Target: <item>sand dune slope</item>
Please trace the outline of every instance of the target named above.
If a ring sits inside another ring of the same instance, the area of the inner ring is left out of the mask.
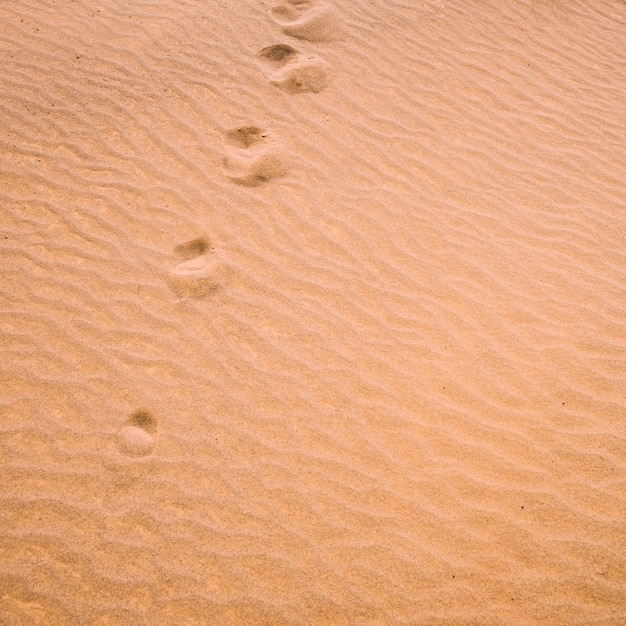
[[[5,0],[0,3],[0,206],[2,382],[0,400],[0,624],[176,625],[626,624],[626,90],[626,5],[619,0],[500,0],[283,1]]]

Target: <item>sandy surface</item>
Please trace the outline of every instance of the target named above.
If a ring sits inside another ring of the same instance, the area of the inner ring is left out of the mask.
[[[626,5],[622,0],[413,0],[321,2],[126,0],[3,0],[0,4],[0,240],[1,253],[0,622],[4,625],[308,625],[489,624],[618,625],[626,621]]]

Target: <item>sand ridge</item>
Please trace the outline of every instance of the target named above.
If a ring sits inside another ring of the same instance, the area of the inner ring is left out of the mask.
[[[624,92],[626,7],[619,1],[405,2],[188,2],[26,3],[10,0],[0,5],[1,105],[0,208],[2,256],[1,532],[0,623],[16,624],[620,624],[626,621],[624,362],[624,183],[626,98]]]

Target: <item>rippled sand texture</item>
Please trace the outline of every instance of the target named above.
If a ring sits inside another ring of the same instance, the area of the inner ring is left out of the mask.
[[[626,190],[626,5],[620,0],[451,0],[308,2],[130,0],[4,0],[0,4],[0,210],[2,345],[0,410],[0,624],[12,625],[175,625],[626,624]]]

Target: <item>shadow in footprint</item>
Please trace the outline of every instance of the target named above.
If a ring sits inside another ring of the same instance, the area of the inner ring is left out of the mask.
[[[288,169],[286,153],[279,138],[257,127],[246,126],[233,129],[227,132],[226,137],[229,147],[223,161],[226,174],[233,182],[250,187],[258,186],[271,180],[285,175]]]
[[[138,410],[131,415],[124,426],[118,431],[116,442],[119,452],[126,455],[136,457],[143,457],[152,453],[156,446],[156,437],[157,423],[152,414],[145,410]]]
[[[209,240],[203,237],[199,237],[193,240],[177,245],[174,249],[174,254],[183,259],[188,260],[195,258],[210,251],[210,244]]]
[[[258,66],[269,81],[284,91],[294,94],[308,92],[318,93],[330,84],[330,66],[320,58],[315,55],[304,55],[289,45],[283,44],[279,44],[263,48],[256,56]]]
[[[315,42],[329,41],[340,38],[343,33],[340,17],[335,7],[329,4],[315,0],[287,0],[286,2],[273,8],[271,13],[274,20],[282,29],[285,34],[297,38]]]
[[[221,290],[229,274],[229,267],[219,253],[211,252],[210,242],[205,238],[201,237],[178,245],[174,248],[174,253],[181,261],[168,273],[168,284],[177,297],[181,299],[191,298],[196,299],[203,299],[209,297]]]

